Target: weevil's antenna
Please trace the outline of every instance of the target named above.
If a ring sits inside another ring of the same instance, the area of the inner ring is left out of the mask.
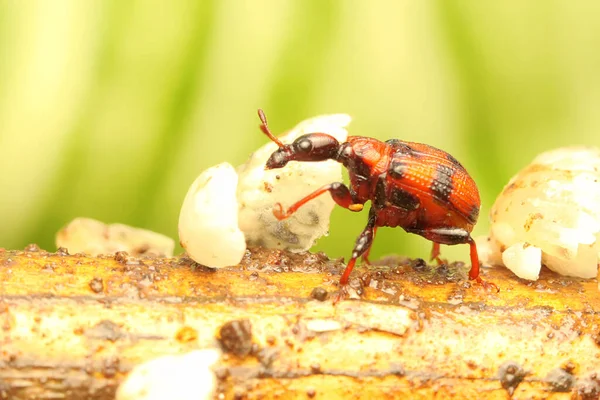
[[[281,148],[283,148],[284,144],[276,137],[272,134],[268,127],[266,116],[263,110],[262,109],[258,109],[258,115],[262,123],[260,126],[261,131],[264,133],[274,142]]]

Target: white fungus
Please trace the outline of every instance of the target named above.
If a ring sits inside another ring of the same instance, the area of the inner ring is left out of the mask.
[[[194,261],[209,267],[221,267],[238,264],[245,252],[246,246],[244,235],[238,226],[238,205],[236,197],[238,178],[237,173],[229,163],[222,163],[208,169],[199,175],[190,188],[184,200],[180,214],[179,223],[179,231],[180,243]]]
[[[542,253],[540,248],[520,242],[512,245],[505,250],[502,254],[502,263],[521,278],[531,280],[536,280],[539,278],[539,274],[542,258]]]
[[[600,150],[595,148],[569,147],[546,152],[535,158],[532,163],[510,180],[496,201],[491,211],[492,224],[489,240],[479,239],[477,244],[481,244],[480,255],[484,262],[499,264],[498,259],[518,276],[525,279],[536,280],[542,264],[560,274],[583,278],[592,278],[597,276],[600,247]]]
[[[277,149],[277,145],[265,137],[267,143],[252,154],[248,160],[236,170],[228,163],[222,163],[203,172],[192,185],[187,194],[180,213],[179,224],[180,242],[192,259],[201,264],[216,268],[236,265],[241,261],[247,245],[301,251],[309,249],[318,238],[328,233],[330,215],[335,203],[327,193],[307,203],[288,219],[279,222],[273,215],[273,207],[279,202],[286,208],[325,184],[342,180],[342,165],[334,161],[312,162],[289,162],[283,169],[264,170],[267,159]],[[320,132],[330,134],[341,142],[345,141],[348,134],[345,128],[351,121],[350,115],[334,114],[315,117],[300,123],[280,139],[286,145],[305,133]],[[262,135],[257,129],[256,135]]]
[[[157,358],[135,367],[121,384],[116,393],[115,400],[209,400],[213,398],[217,385],[216,377],[211,368],[220,358],[221,352],[217,349],[204,349],[190,352],[186,354],[164,356]]]
[[[76,218],[58,232],[55,239],[57,247],[67,248],[72,254],[79,253],[84,253],[94,256],[102,254],[112,254],[119,251],[125,251],[134,256],[149,254],[166,257],[172,257],[175,245],[173,239],[158,233],[122,224],[106,224],[100,221],[88,218]]]
[[[282,169],[264,170],[268,158],[278,148],[275,143],[269,142],[251,155],[247,162],[238,168],[239,180],[237,196],[240,207],[239,224],[246,237],[248,244],[297,251],[308,250],[318,238],[328,233],[330,215],[335,203],[327,192],[302,206],[295,214],[283,221],[277,221],[272,212],[274,204],[280,202],[285,209],[323,185],[342,180],[342,165],[332,160],[320,162],[290,162]],[[351,119],[348,115],[338,114],[313,118],[300,123],[287,134],[279,138],[286,145],[304,133],[321,132],[334,136],[340,143],[347,139],[347,131],[343,128],[348,125]]]
[[[332,319],[312,319],[306,322],[306,328],[311,331],[318,333],[328,332],[333,331],[341,330],[342,326],[340,322]]]

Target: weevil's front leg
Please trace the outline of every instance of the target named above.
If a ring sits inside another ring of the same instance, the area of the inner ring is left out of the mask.
[[[364,253],[362,256],[362,262],[367,265],[370,265],[369,255],[372,248],[372,246],[370,246]],[[373,237],[372,241],[374,241],[376,234],[377,230],[377,226],[375,226],[373,230]]]
[[[350,275],[355,265],[357,259],[367,252],[371,248],[375,233],[376,221],[376,216],[372,209],[366,226],[357,239],[350,259],[339,281],[340,287],[338,294],[334,299],[334,303],[336,303],[347,296],[347,288]]]
[[[339,205],[351,211],[357,212],[363,210],[363,204],[355,202],[351,193],[347,186],[340,182],[337,182],[325,185],[298,201],[294,204],[284,211],[281,203],[276,203],[273,210],[273,213],[278,220],[283,220],[289,217],[293,214],[303,205],[322,194],[329,192],[333,200]]]
[[[350,259],[345,270],[340,279],[340,285],[348,285],[349,277],[355,264],[357,259],[362,255],[368,252],[372,245],[375,233],[376,219],[375,213],[371,210],[369,217],[368,223],[357,239]]]

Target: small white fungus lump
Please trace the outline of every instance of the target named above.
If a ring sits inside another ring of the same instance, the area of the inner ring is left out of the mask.
[[[113,254],[119,251],[125,251],[132,256],[151,255],[156,255],[164,257],[172,257],[175,245],[175,241],[171,238],[155,232],[122,224],[106,224],[95,219],[80,217],[75,219],[57,233],[55,239],[57,247],[67,248],[70,253],[84,253],[94,256],[105,254]]]
[[[545,152],[534,159],[532,163],[511,179],[497,199],[491,210],[491,230],[489,238],[478,238],[479,253],[483,261],[494,265],[503,264],[521,278],[537,281],[542,264],[562,275],[584,278],[597,277],[600,248],[600,149],[581,147],[568,147]]]
[[[244,235],[238,226],[238,203],[236,197],[238,176],[234,168],[229,163],[221,163],[206,170],[199,175],[191,186],[184,200],[180,214],[179,223],[179,231],[180,243],[194,261],[209,267],[221,267],[238,264],[245,252],[246,248]]]
[[[280,202],[285,209],[323,185],[342,180],[342,165],[332,160],[320,162],[290,162],[282,169],[264,170],[267,159],[277,149],[277,145],[264,136],[267,143],[251,155],[247,162],[235,169],[228,163],[222,163],[203,172],[190,187],[181,209],[179,221],[179,235],[181,244],[192,259],[200,264],[215,268],[237,265],[241,261],[247,245],[301,251],[310,249],[317,239],[328,233],[330,215],[335,204],[328,192],[305,204],[293,215],[280,222],[273,216],[273,206]],[[351,122],[351,117],[345,114],[333,114],[311,118],[300,123],[279,139],[286,145],[301,135],[316,132],[326,133],[336,138],[340,143],[346,140],[348,133],[345,127]],[[262,134],[257,130],[256,135]]]
[[[120,385],[116,393],[115,400],[209,400],[213,398],[217,387],[217,379],[211,368],[219,359],[222,353],[217,349],[202,349],[179,355],[168,355],[160,357],[139,365],[134,368]]]

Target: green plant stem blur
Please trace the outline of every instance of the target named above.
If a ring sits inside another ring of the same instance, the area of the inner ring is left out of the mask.
[[[53,251],[55,232],[75,217],[86,216],[109,222],[121,222],[161,232],[176,239],[179,208],[190,184],[203,169],[226,160],[236,166],[267,139],[259,132],[256,108],[264,107],[273,130],[280,133],[305,118],[325,113],[344,112],[352,115],[351,134],[424,142],[446,150],[460,160],[479,184],[483,205],[475,236],[487,233],[489,208],[507,180],[541,151],[574,144],[600,145],[600,17],[600,1],[409,1],[237,0],[146,2],[110,0],[4,1],[0,3],[0,247],[21,248],[32,242]],[[330,234],[315,246],[333,257],[348,256],[367,215],[335,209]],[[372,258],[391,253],[427,258],[431,244],[397,229],[380,229]],[[446,257],[467,260],[468,250],[464,245],[441,250]]]

